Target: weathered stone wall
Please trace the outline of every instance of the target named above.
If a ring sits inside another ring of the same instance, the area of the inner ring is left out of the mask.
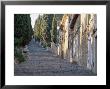
[[[89,29],[89,30],[92,34],[92,40],[91,44],[92,48],[92,66],[91,70],[95,73],[97,72],[97,18],[96,14],[91,14],[91,18],[89,24],[90,24]]]
[[[75,62],[79,63],[79,55],[80,41],[80,15],[77,19],[76,23],[75,24],[74,28],[73,39],[72,37],[73,41],[73,48],[72,46],[73,52],[73,62]]]
[[[85,31],[86,25],[85,27],[86,23],[86,15],[82,14],[81,17],[81,21],[80,19],[81,23],[80,21],[81,25],[80,32],[80,58],[79,56],[80,60],[79,58],[79,64],[83,66],[87,66],[87,38],[86,29]]]
[[[81,38],[82,42],[80,46],[80,53],[81,51],[80,60],[80,64],[84,66],[87,66],[87,61],[88,49],[87,38],[87,34],[88,33],[84,32],[83,31],[82,36]]]
[[[68,26],[69,20],[68,15],[65,14],[62,19],[61,23],[61,27],[62,26],[60,30],[60,35],[59,33],[60,37],[60,42],[59,47],[60,51],[59,49],[60,53],[59,51],[60,56],[64,59],[67,59],[68,57]]]
[[[97,71],[97,49],[96,51],[97,47],[97,40],[96,36],[97,38],[97,33],[95,32],[94,34],[94,29],[97,29],[96,16],[95,14],[88,14],[84,15],[81,15],[81,22],[80,37],[80,64],[88,68],[94,72],[96,73]]]
[[[96,73],[97,71],[97,37],[96,33],[94,34],[93,35],[93,39],[92,48],[93,52],[92,50],[93,58],[93,66],[92,71]]]
[[[62,58],[68,60],[73,63],[76,63],[80,65],[88,68],[94,72],[95,74],[97,71],[97,23],[97,19],[95,14],[83,14],[79,15],[74,25],[74,28],[72,29],[71,30],[69,26],[71,23],[71,21],[68,21],[73,19],[74,15],[71,15],[70,17],[66,15],[62,18],[62,29],[59,30],[59,36],[60,42],[59,40],[59,44],[56,48],[55,44],[52,44],[52,47],[51,47],[53,51],[56,55],[58,55]]]
[[[78,17],[73,30],[74,30],[74,32],[70,31],[69,34],[69,41],[68,39],[69,43],[69,57],[68,57],[71,63],[72,62],[77,62],[79,65],[87,67],[91,70],[96,73],[97,69],[97,49],[96,51],[97,47],[97,33],[93,31],[95,30],[93,29],[97,29],[97,24],[96,20],[97,22],[96,15],[94,14],[82,14]],[[71,28],[70,30],[72,30]]]

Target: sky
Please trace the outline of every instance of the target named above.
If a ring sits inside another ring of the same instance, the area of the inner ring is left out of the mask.
[[[35,22],[39,15],[40,14],[30,14],[31,20],[31,24],[33,29],[34,27]]]

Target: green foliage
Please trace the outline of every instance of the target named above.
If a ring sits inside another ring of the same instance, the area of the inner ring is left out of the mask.
[[[14,17],[14,49],[15,47],[14,51],[14,55],[16,59],[20,62],[21,62],[25,61],[25,57],[23,56],[22,51],[20,48],[26,46],[24,45],[28,44],[31,39],[31,38],[33,34],[33,32],[31,24],[31,19],[29,14],[15,14]]]
[[[38,19],[36,21],[34,28],[35,31],[35,35],[38,41],[39,40],[40,41],[45,40],[44,37],[45,36],[44,32],[45,30],[47,25],[45,20],[44,20],[43,16],[41,16],[39,15]]]
[[[46,14],[47,18],[46,21],[47,19],[47,25],[48,23],[46,31],[46,39],[48,46],[51,41],[51,36],[52,24],[53,16],[55,15],[51,14]]]
[[[44,47],[50,47],[51,45],[51,41],[55,42],[56,44],[57,36],[57,21],[60,21],[63,15],[61,14],[42,14],[44,15],[39,15],[39,16],[36,21],[34,27],[34,34],[36,39],[41,42]]]
[[[22,45],[22,40],[23,42],[22,38],[23,40],[22,36],[21,38],[16,38],[15,36],[14,41],[15,48],[16,46],[19,47]]]
[[[56,18],[57,21],[61,21],[64,14],[54,14]]]
[[[15,46],[24,46],[29,43],[30,39],[31,41],[31,37],[33,34],[33,32],[31,24],[31,19],[29,14],[15,14],[14,17],[14,36],[15,40],[14,38],[15,44]]]
[[[54,15],[50,14],[45,14],[43,15],[39,15],[39,16],[36,21],[35,24],[34,29],[34,31],[35,29],[34,34],[38,41],[42,42],[42,43],[45,47],[50,46],[51,39],[51,35],[50,31],[52,26],[52,19],[53,17],[52,16]]]
[[[14,48],[14,55],[19,62],[20,63],[25,61],[25,58],[22,53],[22,50],[17,48]]]
[[[52,23],[52,40],[55,44],[57,41],[57,23],[55,15],[54,15]]]

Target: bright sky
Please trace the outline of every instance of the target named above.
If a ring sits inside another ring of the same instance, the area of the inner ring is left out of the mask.
[[[34,27],[35,22],[39,15],[40,14],[30,14],[31,20],[31,24],[33,29]]]

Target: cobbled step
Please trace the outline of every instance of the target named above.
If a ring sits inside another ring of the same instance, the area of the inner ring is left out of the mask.
[[[55,55],[44,48],[41,47],[38,42],[36,42],[32,40],[28,45],[28,51],[29,49],[28,55],[28,59],[26,59],[26,61],[20,64],[14,64],[14,75],[17,76],[96,76],[96,75],[86,68],[83,67],[76,64],[72,64],[68,61],[66,59],[62,59],[57,56],[55,56]]]

